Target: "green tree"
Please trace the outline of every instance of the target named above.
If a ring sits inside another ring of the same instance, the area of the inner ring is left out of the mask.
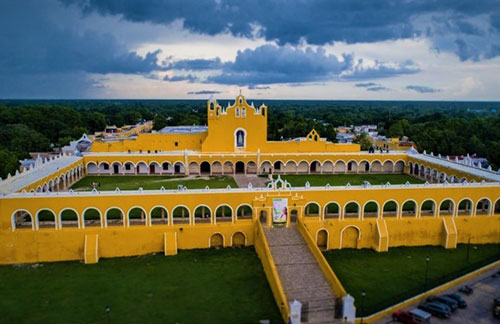
[[[360,144],[361,148],[362,151],[366,151],[370,149],[372,146],[372,145],[366,133],[362,133],[359,135],[357,135],[353,141],[353,143],[355,143]]]
[[[0,150],[0,161],[2,161],[2,163],[0,163],[0,178],[5,179],[9,173],[13,175],[18,167],[19,165],[18,159],[16,155],[13,153],[5,149],[1,149],[3,150]]]
[[[154,130],[158,131],[167,126],[167,122],[166,118],[162,115],[160,114],[158,114],[154,117],[153,122],[153,130]]]

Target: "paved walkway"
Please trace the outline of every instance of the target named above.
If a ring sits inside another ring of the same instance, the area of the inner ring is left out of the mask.
[[[256,176],[258,175],[250,175],[238,174],[233,176],[233,177],[239,188],[247,188],[249,183],[252,183],[253,188],[264,187],[266,187],[267,178]]]
[[[447,290],[437,295],[441,295],[455,293],[460,286],[469,285],[473,287],[474,293],[469,296],[459,293],[466,301],[469,306],[465,309],[459,309],[452,313],[451,319],[444,320],[436,317],[432,317],[432,323],[444,323],[483,324],[500,322],[494,318],[492,314],[493,304],[493,298],[500,298],[500,265],[476,277],[471,279]],[[393,323],[390,315],[376,322],[378,324]],[[416,303],[404,309],[408,310],[417,307],[419,303]]]
[[[334,317],[335,307],[335,296],[329,284],[306,243],[299,232],[295,227],[287,228],[263,228],[284,289],[289,303],[296,299],[302,303],[302,322],[313,323],[335,323]]]

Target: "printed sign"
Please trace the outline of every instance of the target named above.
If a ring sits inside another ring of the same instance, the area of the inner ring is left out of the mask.
[[[288,215],[288,200],[285,198],[276,198],[274,199],[273,200],[273,223],[276,224],[286,224],[287,219]]]

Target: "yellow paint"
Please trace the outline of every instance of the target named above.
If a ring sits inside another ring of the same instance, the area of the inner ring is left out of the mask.
[[[84,260],[85,264],[92,264],[97,263],[99,259],[98,246],[98,234],[88,234],[90,235],[85,235],[84,250]]]

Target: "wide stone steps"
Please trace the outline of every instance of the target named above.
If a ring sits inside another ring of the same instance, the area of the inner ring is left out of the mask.
[[[289,302],[296,300],[302,302],[302,321],[308,323],[334,323],[340,321],[334,319],[335,309],[335,296],[329,284],[317,263],[317,262],[299,231],[294,227],[287,228],[265,228],[264,232],[287,298]]]

